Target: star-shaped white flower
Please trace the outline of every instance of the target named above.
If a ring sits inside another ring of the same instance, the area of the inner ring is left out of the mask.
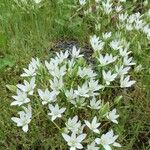
[[[70,137],[68,134],[62,133],[62,135],[65,140],[70,148],[70,150],[82,149],[83,147],[81,143],[85,138],[86,136],[86,134],[81,134],[78,136],[74,133],[72,133]]]
[[[83,69],[80,67],[79,66],[78,73],[77,72],[78,76],[81,76],[79,77],[83,78],[87,76],[89,78],[94,78],[97,74],[90,68],[88,68],[84,67]]]
[[[105,150],[112,150],[110,145],[112,145],[116,147],[121,147],[121,145],[119,143],[115,142],[118,137],[118,135],[114,135],[113,130],[111,130],[105,134],[102,135],[101,138],[96,138],[95,141],[97,144],[101,144],[103,146]]]
[[[11,105],[18,105],[19,106],[26,103],[30,102],[30,100],[27,96],[27,93],[23,92],[18,89],[17,90],[17,95],[15,96],[11,96],[16,100],[12,102]]]
[[[114,81],[117,76],[117,74],[111,74],[113,73],[109,70],[108,72],[105,72],[103,69],[102,75],[103,73],[103,77],[107,85],[110,85],[110,82]]]
[[[99,127],[101,123],[97,123],[97,117],[95,116],[92,121],[91,124],[89,121],[85,120],[85,124],[94,132],[99,134],[101,132],[98,130],[98,126]]]
[[[58,104],[57,104],[54,106],[50,104],[49,105],[49,109],[51,112],[47,114],[51,116],[52,116],[51,119],[53,121],[57,118],[61,118],[62,117],[62,113],[64,113],[66,109],[67,108],[59,108]]]
[[[130,69],[130,67],[124,67],[123,65],[119,67],[116,65],[115,68],[116,71],[119,76],[121,76],[127,74]]]
[[[99,110],[101,107],[101,100],[96,101],[95,95],[90,101],[90,103],[89,107],[92,109]]]
[[[125,58],[124,56],[123,62],[125,66],[129,66],[136,65],[136,63],[131,61],[133,60],[132,59],[134,58],[130,57],[126,56]]]
[[[42,104],[44,105],[48,103],[50,103],[56,101],[56,92],[52,91],[51,93],[48,89],[45,89],[45,91],[43,91],[40,89],[38,89],[38,93],[40,97],[42,100]]]
[[[77,50],[76,46],[73,46],[71,55],[73,59],[79,58],[84,56],[82,55],[80,55],[80,49]]]
[[[31,77],[36,76],[36,70],[33,66],[32,68],[32,65],[29,64],[28,69],[24,68],[23,67],[24,73],[21,74],[22,77]]]
[[[134,83],[135,84],[136,81],[132,80],[130,80],[130,76],[124,77],[125,76],[121,76],[120,83],[120,87],[123,88],[131,87]]]
[[[108,52],[105,56],[101,55],[100,56],[98,59],[98,61],[99,61],[101,66],[105,66],[116,61],[117,57],[118,56],[114,56],[114,58],[111,53],[109,56]]]
[[[29,104],[28,107],[29,108],[23,107],[24,111],[19,111],[18,113],[20,117],[19,118],[15,117],[10,118],[16,123],[17,123],[18,128],[19,127],[22,127],[22,130],[25,132],[29,131],[28,130],[28,125],[31,121],[32,114],[31,107]]]
[[[81,123],[78,119],[78,116],[77,115],[75,116],[71,119],[70,117],[66,123],[65,123],[67,130],[70,130],[72,132],[77,133],[79,129],[80,127],[81,129]]]
[[[101,40],[99,38],[99,36],[98,38],[95,34],[94,36],[91,36],[90,39],[90,43],[92,47],[94,50],[95,51],[99,51],[103,49],[105,43]]]
[[[31,82],[29,82],[25,80],[24,81],[24,85],[22,84],[18,84],[17,87],[24,92],[26,92],[30,95],[33,95],[34,89],[36,85],[35,82],[35,77],[31,77],[33,78],[29,81]]]
[[[81,86],[82,87],[78,86],[78,89],[74,91],[76,95],[83,97],[89,97],[88,91],[89,93],[89,87],[88,89],[87,83],[85,83]]]
[[[107,116],[106,117],[111,121],[114,123],[118,124],[118,121],[116,119],[120,116],[116,114],[116,109],[111,110],[113,111],[108,112]]]

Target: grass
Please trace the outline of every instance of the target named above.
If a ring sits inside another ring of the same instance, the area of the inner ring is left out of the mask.
[[[93,34],[92,28],[96,19],[92,18],[83,19],[78,13],[76,18],[76,9],[72,2],[74,1],[64,0],[63,4],[59,4],[55,0],[45,1],[40,9],[36,8],[28,8],[25,10],[17,6],[13,1],[7,0],[0,0],[0,150],[6,149],[10,150],[23,149],[23,150],[34,149],[52,150],[59,149],[65,150],[66,148],[62,139],[52,123],[43,116],[45,115],[36,113],[36,119],[33,119],[29,133],[24,133],[11,122],[10,118],[15,114],[17,110],[10,106],[12,93],[6,88],[7,84],[15,85],[19,81],[21,81],[20,75],[22,72],[22,68],[30,61],[31,57],[38,57],[42,60],[48,59],[55,50],[55,44],[59,41],[64,41],[73,40],[78,42],[83,47],[87,45],[89,36]],[[122,94],[124,98],[118,105],[120,116],[120,126],[116,129],[121,133],[120,142],[123,145],[122,150],[150,150],[150,104],[149,100],[150,94],[150,49],[140,37],[139,41],[142,45],[134,44],[136,42],[126,33],[125,33],[131,43],[134,55],[134,59],[139,63],[143,65],[144,69],[141,73],[133,74],[133,77],[137,82],[134,88],[132,88],[127,91],[121,91],[117,94]],[[107,29],[115,30],[108,26]],[[137,6],[142,2],[138,1]],[[146,9],[150,8],[149,5]]]

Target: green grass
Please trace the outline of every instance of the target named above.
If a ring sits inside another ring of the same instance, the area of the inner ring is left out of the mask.
[[[30,61],[31,57],[37,57],[43,60],[48,59],[55,50],[55,44],[59,41],[75,40],[83,47],[88,44],[89,36],[94,33],[92,28],[94,25],[95,19],[89,18],[85,19],[79,16],[69,19],[76,13],[76,9],[73,4],[74,1],[64,0],[64,4],[59,4],[54,0],[46,0],[40,9],[36,9],[29,8],[26,10],[21,9],[10,0],[0,0],[0,150],[6,149],[10,150],[23,149],[21,150],[36,149],[51,150],[60,149],[64,150],[67,148],[61,143],[65,143],[51,122],[44,117],[44,114],[37,114],[36,119],[33,120],[30,126],[30,132],[25,133],[15,126],[10,119],[17,111],[14,107],[10,107],[12,93],[6,88],[7,84],[15,85],[18,81],[22,81],[20,75],[22,72],[22,68]],[[139,63],[143,65],[144,69],[141,73],[133,74],[133,77],[137,82],[134,88],[132,88],[127,91],[121,91],[117,94],[122,94],[124,98],[118,105],[120,117],[119,121],[120,125],[116,130],[121,133],[120,142],[123,145],[122,150],[150,150],[150,49],[144,42],[142,38],[138,39],[142,45],[134,44],[135,41],[126,33],[125,33],[131,43],[134,55],[134,59]],[[108,24],[107,29],[116,30],[111,28]],[[150,6],[146,8],[147,10]]]

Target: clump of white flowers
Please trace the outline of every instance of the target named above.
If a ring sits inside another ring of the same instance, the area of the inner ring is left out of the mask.
[[[130,66],[135,65],[130,56],[124,41],[121,39],[113,43],[113,48],[111,45],[112,41],[107,42],[107,46],[112,50],[104,53],[104,46],[106,46],[106,40],[112,36],[108,34],[107,38],[103,39],[105,33],[102,38],[95,35],[90,37],[90,43],[94,51],[93,56],[96,59],[94,64],[89,64],[83,54],[80,54],[80,50],[74,46],[72,50],[61,52],[56,52],[56,56],[52,57],[50,60],[43,63],[37,58],[35,60],[33,57],[27,68],[24,68],[21,77],[25,78],[23,84],[17,84],[17,96],[12,96],[14,100],[11,104],[12,106],[17,105],[22,107],[24,111],[18,111],[19,117],[12,117],[12,120],[26,133],[29,129],[29,124],[32,120],[32,107],[32,101],[36,99],[48,118],[51,120],[61,133],[64,139],[71,150],[87,148],[88,149],[97,149],[102,145],[106,150],[111,148],[111,146],[120,147],[121,145],[115,141],[119,136],[114,134],[110,124],[119,124],[118,119],[119,115],[113,104],[105,103],[105,100],[101,99],[101,93],[104,93],[107,88],[119,87],[124,88],[129,87],[135,83],[135,81],[131,80],[129,74]],[[111,128],[106,130],[103,126],[107,122]],[[65,126],[56,123],[59,119],[64,122]],[[119,54],[124,50],[125,48],[124,55]],[[119,48],[114,48],[118,44]],[[111,112],[109,108],[113,109]],[[84,111],[84,114],[81,112]]]
[[[95,14],[102,18],[106,18],[115,24],[118,31],[116,32],[108,30],[96,33],[89,37],[89,42],[93,51],[91,55],[93,60],[90,64],[85,57],[76,46],[73,46],[71,50],[67,50],[58,52],[49,60],[45,60],[43,64],[38,58],[32,59],[27,68],[23,68],[23,71],[21,75],[24,79],[23,84],[17,84],[17,95],[12,96],[14,100],[11,104],[11,106],[17,105],[22,107],[24,111],[18,111],[19,117],[12,117],[12,120],[16,123],[18,127],[22,127],[23,131],[27,133],[29,124],[32,120],[32,109],[34,109],[34,105],[32,106],[33,99],[36,99],[42,110],[56,127],[59,131],[70,150],[82,149],[93,150],[98,150],[103,147],[106,150],[110,150],[114,147],[122,147],[117,141],[119,135],[118,134],[115,127],[119,125],[119,112],[115,106],[113,100],[117,97],[113,97],[109,101],[102,96],[107,94],[108,89],[114,94],[115,89],[122,90],[130,87],[136,83],[131,76],[133,67],[136,71],[141,70],[141,66],[134,68],[136,64],[133,58],[131,41],[127,40],[124,35],[127,32],[138,31],[146,33],[147,38],[150,39],[150,29],[146,22],[142,18],[149,15],[148,14],[142,15],[139,13],[135,13],[130,15],[126,12],[124,12],[124,4],[127,0],[119,0],[118,3],[111,0],[94,0],[97,5]],[[86,16],[93,11],[88,0],[78,0],[85,15]],[[102,26],[98,21],[95,26],[96,32],[101,30]],[[116,22],[113,22],[114,17]]]

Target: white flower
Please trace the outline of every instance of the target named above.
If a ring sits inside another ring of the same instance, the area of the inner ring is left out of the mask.
[[[88,89],[87,83],[85,83],[81,86],[82,87],[78,86],[78,89],[74,91],[76,95],[84,97],[89,97],[88,91],[89,93],[89,87]]]
[[[124,76],[121,76],[120,83],[120,87],[123,88],[130,87],[134,84],[135,84],[136,81],[132,80],[130,82],[130,76],[128,76],[124,78]]]
[[[85,138],[86,136],[86,134],[81,134],[78,136],[74,133],[70,134],[72,135],[70,136],[64,133],[62,133],[63,138],[64,138],[68,145],[69,147],[70,145],[70,150],[82,149],[83,147],[81,143]]]
[[[60,69],[58,65],[57,67],[55,66],[56,67],[52,70],[48,72],[54,77],[57,77],[58,79],[63,77],[66,73],[66,65],[61,66]]]
[[[20,111],[18,112],[19,116],[19,118],[15,117],[10,118],[16,123],[17,123],[18,128],[19,127],[22,127],[22,130],[25,132],[29,131],[28,130],[28,125],[31,121],[32,114],[31,107],[32,106],[28,105],[28,108],[24,107],[21,107],[25,110],[24,111]]]
[[[92,144],[87,145],[87,149],[85,150],[99,150],[99,147],[96,147],[96,143],[94,142],[90,143]]]
[[[128,48],[123,48],[125,49],[121,48],[120,47],[119,52],[122,57],[127,57],[131,52],[130,50],[128,53],[128,50],[127,52]]]
[[[82,55],[80,55],[80,49],[77,50],[76,46],[73,46],[71,55],[73,59],[79,58],[84,56]]]
[[[61,92],[58,90],[62,90],[62,89],[64,85],[63,80],[62,78],[57,79],[59,78],[56,78],[55,76],[53,80],[49,80],[50,82],[50,86],[53,91],[55,91],[56,95],[57,95]]]
[[[93,72],[94,71],[90,68],[86,68],[85,66],[82,70],[81,67],[79,67],[78,71],[77,75],[78,73],[78,77],[79,75],[82,79],[83,78],[86,76],[90,78],[92,78],[96,76],[97,74]]]
[[[101,107],[101,100],[96,101],[95,95],[92,99],[91,101],[90,99],[90,106],[88,106],[92,109],[99,110]]]
[[[132,24],[127,23],[125,26],[127,31],[132,31],[133,29],[133,28]]]
[[[118,135],[116,135],[114,136],[113,130],[111,130],[105,134],[102,135],[101,138],[96,138],[95,141],[97,144],[101,144],[104,148],[106,150],[112,150],[110,146],[111,145],[115,146],[116,147],[121,147],[121,145],[119,143],[115,142],[118,137]]]
[[[104,66],[114,62],[115,60],[116,62],[117,56],[113,57],[111,53],[109,56],[108,52],[105,56],[101,55],[100,56],[98,59],[99,63],[100,61],[101,66]]]
[[[134,26],[136,30],[144,29],[142,28],[145,26],[145,22],[142,21],[144,20],[136,20]]]
[[[116,6],[115,9],[118,14],[122,9],[122,6],[120,5],[121,6]]]
[[[77,97],[72,88],[70,90],[66,90],[65,93],[66,96],[69,101],[75,99]]]
[[[107,85],[111,84],[109,83],[113,81],[114,81],[117,76],[117,74],[111,74],[113,73],[109,70],[108,72],[105,72],[103,69],[102,75],[103,73],[103,77]]]
[[[31,77],[33,78],[29,81],[31,82],[29,82],[25,80],[24,81],[24,85],[20,84],[17,85],[18,88],[24,92],[26,92],[30,95],[33,95],[34,89],[36,85],[35,82],[35,77]]]
[[[94,50],[94,51],[98,51],[102,50],[104,46],[104,42],[103,41],[99,39],[99,36],[98,38],[95,34],[94,36],[91,36],[90,39],[90,43],[91,45]]]
[[[118,50],[122,48],[121,43],[119,40],[115,40],[111,42],[110,43],[110,47],[115,50]]]
[[[127,13],[123,14],[119,14],[119,20],[120,22],[124,22],[127,18],[128,17]]]
[[[51,93],[48,89],[45,89],[45,91],[43,91],[40,89],[38,89],[38,93],[40,97],[42,100],[42,104],[44,105],[48,103],[50,103],[56,101],[56,94],[53,90]]]
[[[50,62],[46,61],[45,60],[45,65],[49,72],[53,71],[56,67],[58,67],[59,62],[55,59],[51,59],[51,61]]]
[[[57,118],[61,118],[63,112],[64,113],[66,109],[67,108],[62,108],[60,109],[57,103],[55,106],[54,106],[50,104],[49,103],[49,107],[48,105],[50,111],[52,112],[47,114],[53,117],[50,119],[53,121]]]
[[[105,32],[107,33],[102,33],[102,36],[104,40],[105,40],[111,37],[111,32]]]
[[[103,86],[98,84],[98,80],[95,81],[94,79],[90,79],[89,83],[88,81],[89,89],[89,95],[91,96],[98,95],[98,93],[94,93],[94,92],[99,90],[103,88]]]
[[[108,112],[108,113],[106,117],[114,123],[118,124],[118,121],[116,120],[119,116],[120,115],[116,115],[116,109],[111,110],[113,111]]]
[[[85,123],[89,128],[90,129],[94,132],[99,134],[101,132],[98,130],[98,126],[99,127],[101,123],[97,123],[97,117],[95,116],[92,121],[91,124],[89,121],[85,120]]]
[[[119,76],[121,76],[127,74],[130,69],[130,67],[124,67],[123,65],[119,67],[116,65],[115,68],[116,71]]]
[[[67,52],[66,50],[64,54],[62,51],[60,53],[56,52],[56,56],[57,55],[55,59],[59,62],[60,65],[64,60],[66,60],[68,58],[69,54],[68,50]]]
[[[70,117],[68,120],[65,124],[68,131],[69,130],[72,132],[77,133],[78,132],[80,127],[81,127],[81,123],[82,122],[78,121],[78,116],[75,116],[71,119]]]
[[[30,102],[30,99],[28,98],[26,93],[21,91],[18,89],[17,90],[17,96],[11,96],[16,100],[12,102],[11,105],[18,105],[19,106],[26,103]]]
[[[36,76],[36,70],[33,66],[29,64],[28,69],[24,68],[23,67],[24,73],[21,74],[22,77],[31,77]]]
[[[112,11],[112,3],[110,3],[110,0],[105,1],[107,2],[102,2],[103,10],[106,14],[110,14]]]
[[[127,58],[129,57],[124,57],[123,62],[124,65],[127,66],[135,65],[137,63],[132,62],[133,57],[132,59],[132,57]]]
[[[80,5],[82,6],[86,4],[86,0],[79,0]]]
[[[38,58],[34,59],[36,58],[32,58],[30,63],[29,66],[30,64],[33,68],[38,69],[39,68],[41,64],[39,59]]]

